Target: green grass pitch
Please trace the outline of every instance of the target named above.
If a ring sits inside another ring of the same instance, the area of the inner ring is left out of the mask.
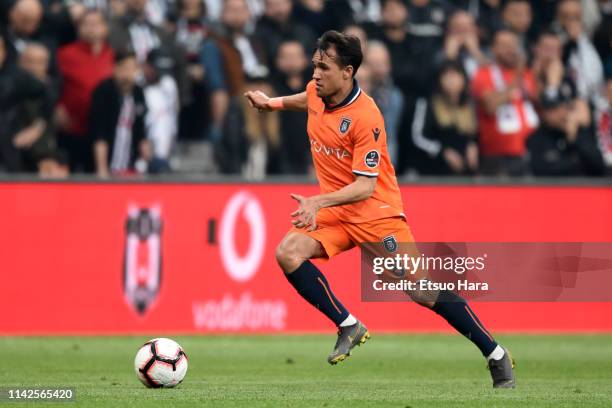
[[[332,407],[556,407],[612,407],[612,335],[542,336],[499,336],[500,341],[511,349],[517,361],[517,388],[513,390],[492,390],[484,360],[470,343],[460,336],[446,335],[397,335],[372,333],[374,337],[365,345],[356,349],[350,358],[336,366],[328,366],[325,359],[335,340],[335,335],[255,336],[178,336],[174,337],[185,349],[191,361],[184,383],[175,389],[145,389],[133,373],[133,357],[146,337],[0,337],[0,386],[75,386],[77,403],[38,403],[37,406],[130,407]],[[0,402],[0,406],[32,406],[36,404]]]

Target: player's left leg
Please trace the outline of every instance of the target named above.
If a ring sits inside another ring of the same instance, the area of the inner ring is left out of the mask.
[[[333,350],[328,357],[328,362],[333,365],[347,358],[355,346],[364,343],[370,336],[366,327],[351,314],[337,298],[324,275],[310,260],[314,258],[327,258],[346,250],[350,249],[355,246],[350,240],[336,218],[329,212],[322,210],[317,217],[319,228],[314,231],[294,228],[286,235],[277,248],[276,253],[277,261],[285,273],[286,278],[301,296],[329,318],[338,328],[338,337]]]
[[[446,320],[450,325],[476,345],[487,360],[495,388],[513,388],[515,384],[513,369],[514,363],[507,349],[499,345],[490,334],[464,299],[452,291],[444,290],[412,290],[407,292],[413,301],[432,310]],[[385,238],[392,237],[402,247],[404,251],[413,252],[412,256],[418,256],[418,251],[410,246],[414,239],[408,226],[402,218],[391,218],[383,220],[378,220],[374,223],[365,223],[351,228],[351,235],[356,238],[357,242],[368,243],[380,243],[382,248]],[[402,278],[415,282],[428,279],[427,272],[420,270],[413,275],[407,275]]]

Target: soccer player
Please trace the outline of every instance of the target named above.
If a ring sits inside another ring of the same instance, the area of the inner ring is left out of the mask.
[[[271,98],[260,91],[248,91],[245,96],[253,107],[261,111],[286,110],[304,111],[308,113],[307,133],[310,139],[311,151],[322,194],[310,197],[292,194],[300,207],[291,214],[293,226],[277,247],[276,258],[287,279],[302,297],[330,319],[338,328],[338,337],[334,349],[326,360],[332,365],[344,360],[355,346],[364,343],[370,336],[366,326],[354,317],[334,294],[326,278],[309,259],[318,258],[326,259],[363,243],[409,243],[415,242],[404,215],[400,192],[393,167],[389,158],[383,117],[372,99],[362,91],[354,77],[362,61],[361,45],[358,38],[328,30],[317,42],[312,61],[314,68],[313,75],[304,92],[293,95]],[[410,291],[409,295],[415,301],[442,316],[454,328],[473,342],[487,359],[495,388],[512,388],[515,384],[512,360],[507,350],[496,342],[463,299],[452,291]],[[411,278],[417,281],[425,277],[419,272]]]

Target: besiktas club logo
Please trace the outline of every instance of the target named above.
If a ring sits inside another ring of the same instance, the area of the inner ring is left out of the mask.
[[[138,314],[143,315],[149,310],[159,294],[162,270],[161,241],[162,223],[160,207],[142,208],[130,206],[125,226],[126,235],[123,274],[123,281],[124,293],[126,301]]]

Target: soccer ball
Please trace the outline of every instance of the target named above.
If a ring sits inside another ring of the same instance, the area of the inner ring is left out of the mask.
[[[136,354],[134,365],[136,374],[142,383],[149,388],[169,388],[174,387],[182,382],[186,374],[188,366],[188,361],[187,356],[180,345],[171,339],[165,338],[156,338],[145,343]]]

